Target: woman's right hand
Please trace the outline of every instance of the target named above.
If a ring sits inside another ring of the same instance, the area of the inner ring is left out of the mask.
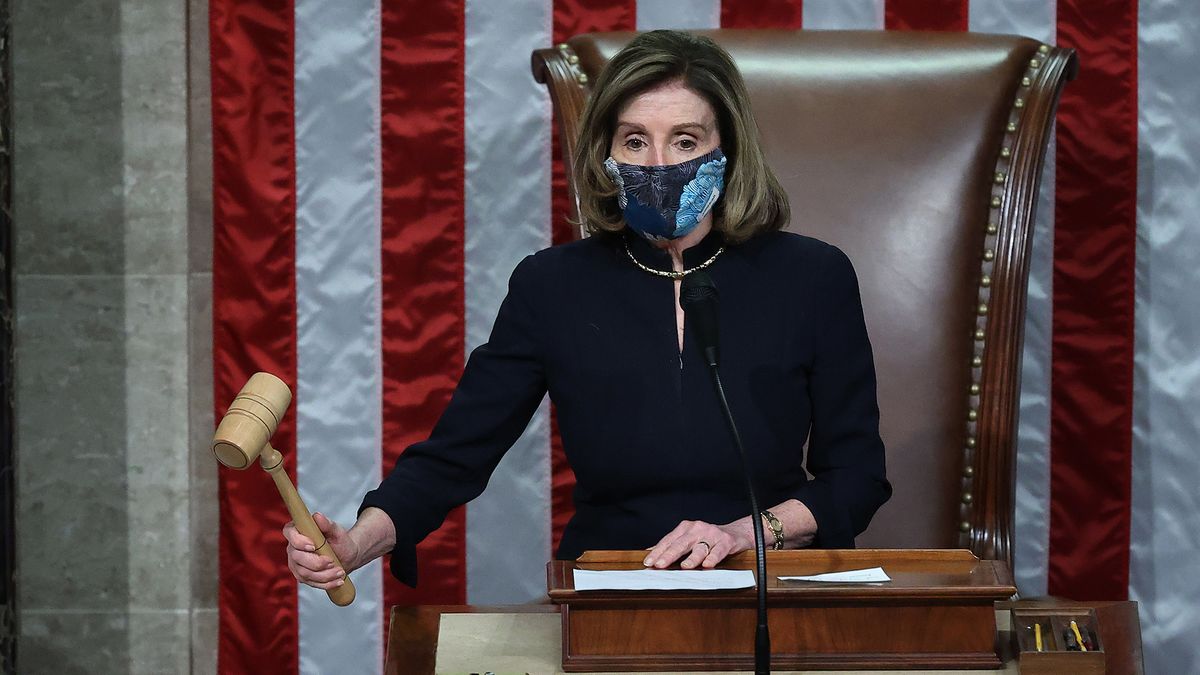
[[[345,567],[344,571],[336,565],[332,559],[315,553],[316,545],[310,538],[300,533],[292,522],[287,522],[282,531],[287,543],[287,554],[288,566],[295,578],[301,582],[319,589],[329,590],[343,585],[345,575],[362,564],[360,547],[351,533],[320,513],[313,513],[313,519],[339,559]]]

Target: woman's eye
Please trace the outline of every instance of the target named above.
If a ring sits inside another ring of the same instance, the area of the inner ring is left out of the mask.
[[[644,141],[639,138],[635,137],[627,140],[625,144],[628,149],[633,150],[639,150],[645,147]]]
[[[697,147],[695,141],[691,139],[681,139],[678,144],[681,150],[689,151],[693,150]]]

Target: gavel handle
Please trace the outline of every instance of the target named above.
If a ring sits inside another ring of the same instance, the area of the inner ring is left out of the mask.
[[[268,444],[260,454],[261,467],[270,474],[289,512],[297,530],[315,543],[321,542],[315,552],[320,555],[330,558],[338,568],[345,569],[324,535],[320,530],[283,467],[283,455]],[[352,603],[356,594],[354,586],[348,575],[343,577],[344,582],[342,586],[326,591],[332,602],[339,606],[346,606]]]

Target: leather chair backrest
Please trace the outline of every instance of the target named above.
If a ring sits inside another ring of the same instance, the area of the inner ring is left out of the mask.
[[[982,557],[1011,560],[1016,418],[1030,234],[1043,160],[1059,92],[1074,71],[1074,53],[1021,37],[958,33],[721,30],[705,32],[732,54],[747,83],[769,161],[791,199],[792,230],[833,243],[845,251],[856,266],[878,374],[881,427],[894,494],[858,541],[859,547],[970,548]],[[534,74],[552,89],[568,162],[583,100],[600,69],[634,34],[583,34],[556,48],[534,52]]]

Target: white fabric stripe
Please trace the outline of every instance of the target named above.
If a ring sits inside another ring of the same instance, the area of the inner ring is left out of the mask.
[[[550,109],[546,90],[530,76],[529,57],[531,50],[551,45],[552,0],[541,0],[519,3],[498,3],[493,0],[467,0],[465,28],[465,121],[466,153],[465,194],[466,240],[465,281],[467,351],[486,341],[514,267],[525,256],[550,244]],[[545,598],[545,565],[550,555],[549,408],[544,402],[524,433],[499,464],[485,492],[467,507],[467,600],[474,604],[497,604],[533,601]]]
[[[685,29],[698,30],[720,28],[721,0],[637,0],[636,28],[640,31],[660,29]]]
[[[1050,367],[1051,348],[1054,187],[1055,169],[1055,144],[1052,139],[1048,150],[1033,238],[1022,367],[1018,434],[1014,574],[1020,593],[1026,596],[1046,595],[1047,586],[1049,519],[1049,479]],[[969,7],[969,31],[1025,35],[1049,44],[1056,41],[1056,0],[973,0]]]
[[[379,0],[296,0],[295,11],[296,231],[297,359],[297,483],[305,503],[347,527],[354,522],[362,494],[376,486],[381,475],[380,237],[379,104]],[[344,608],[334,606],[323,591],[301,586],[298,599],[300,673],[379,673],[383,658],[382,565],[377,561],[352,575],[358,592],[354,604]]]
[[[1020,594],[1028,598],[1047,595],[1050,485],[1050,380],[1052,321],[1052,291],[1056,148],[1053,135],[1047,151],[1047,158],[1043,174],[1032,245],[1022,364],[1016,467],[1014,577]]]
[[[1139,8],[1139,189],[1134,390],[1133,476],[1130,597],[1140,603],[1146,673],[1200,673],[1200,652],[1195,644],[1200,623],[1200,588],[1195,573],[1200,551],[1200,463],[1197,459],[1197,440],[1200,436],[1200,308],[1195,296],[1200,284],[1200,231],[1196,222],[1200,207],[1200,124],[1195,116],[1200,107],[1200,78],[1194,65],[1200,60],[1200,44],[1193,38],[1200,30],[1200,6],[1193,0],[1142,0]]]
[[[841,30],[858,29],[882,29],[884,25],[884,0],[804,0],[802,7],[802,24],[804,29],[837,29]]]

